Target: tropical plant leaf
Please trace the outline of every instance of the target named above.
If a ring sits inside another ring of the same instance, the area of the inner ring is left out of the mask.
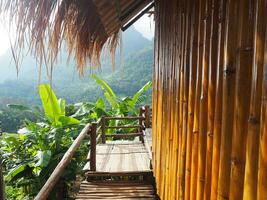
[[[113,109],[115,109],[119,107],[119,103],[117,99],[113,97],[107,92],[105,92],[104,95]]]
[[[51,158],[52,152],[49,150],[45,150],[47,151],[38,151],[36,157],[38,161],[36,164],[36,166],[41,167],[46,167],[49,163]]]
[[[110,86],[103,80],[100,79],[97,75],[93,74],[92,73],[91,78],[95,79],[96,83],[101,86],[101,87],[104,91],[104,95],[109,102],[112,107],[114,108],[118,108],[119,105],[117,96]]]
[[[14,168],[10,171],[9,172],[6,176],[5,178],[7,182],[9,182],[20,173],[26,170],[28,166],[27,164],[21,164],[23,165],[19,165]]]
[[[95,106],[95,107],[100,109],[105,110],[105,102],[103,98],[100,98],[96,101]]]
[[[95,79],[96,83],[100,85],[102,88],[103,89],[107,92],[113,97],[116,97],[116,95],[110,86],[104,81],[99,78],[96,74],[92,74],[91,77],[91,78]]]
[[[146,91],[152,86],[152,82],[150,81],[146,83],[140,90],[135,93],[132,99],[132,105],[135,105],[138,101],[142,94]]]
[[[65,116],[65,115],[66,101],[64,99],[60,99],[58,100],[61,110],[61,115]]]
[[[61,107],[57,98],[55,94],[51,88],[50,85],[46,84],[43,84],[39,86],[39,90],[40,96],[45,114],[46,117],[51,123],[58,124],[58,120],[62,113]]]
[[[63,126],[73,125],[77,125],[80,124],[80,121],[74,118],[65,116],[61,116],[60,115],[59,120]]]

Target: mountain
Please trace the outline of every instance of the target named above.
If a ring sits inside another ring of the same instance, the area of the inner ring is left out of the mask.
[[[92,71],[97,74],[102,78],[108,82],[120,96],[130,95],[137,91],[141,86],[151,79],[153,60],[153,42],[145,38],[137,31],[132,27],[122,33],[122,53],[116,52],[116,64],[115,71],[112,71],[110,57],[102,56],[101,61],[102,65],[100,69]],[[11,51],[7,51],[4,55],[0,57],[0,107],[2,107],[7,103],[15,103],[22,102],[28,104],[39,104],[39,99],[37,87],[38,81],[44,83],[48,82],[46,76],[46,72],[43,67],[41,74],[41,78],[39,81],[38,67],[34,58],[24,52],[24,57],[17,77],[16,68],[12,59]],[[102,93],[98,86],[89,77],[91,70],[86,70],[84,76],[80,77],[77,72],[75,62],[72,58],[67,64],[67,55],[66,51],[62,50],[57,63],[53,70],[52,86],[58,96],[61,97],[66,98],[68,102],[89,101],[93,101]]]

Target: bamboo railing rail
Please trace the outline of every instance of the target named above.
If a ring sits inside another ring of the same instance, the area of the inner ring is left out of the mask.
[[[267,62],[267,0],[173,0],[167,1],[155,0],[155,62],[153,78],[153,117],[152,121],[153,139],[153,169],[160,198],[166,200],[223,200],[227,199],[262,200],[267,199],[267,147],[266,126]]]
[[[44,185],[35,198],[35,200],[46,200],[66,168],[70,162],[77,149],[78,149],[86,135],[89,134],[90,136],[90,141],[88,142],[90,150],[86,160],[90,162],[90,171],[96,171],[96,145],[100,142],[105,143],[107,137],[110,138],[116,137],[117,138],[130,138],[139,136],[141,141],[143,142],[148,150],[150,159],[152,159],[152,154],[150,148],[148,148],[147,139],[145,139],[145,124],[150,124],[150,108],[147,106],[140,109],[140,116],[115,117],[108,117],[104,116],[96,122],[92,122],[91,124],[87,124],[74,141],[54,170],[49,178]],[[140,124],[136,125],[114,126],[106,126],[106,123],[110,120],[138,120]],[[129,133],[119,134],[107,135],[106,129],[118,129],[135,128],[140,132],[136,133]]]

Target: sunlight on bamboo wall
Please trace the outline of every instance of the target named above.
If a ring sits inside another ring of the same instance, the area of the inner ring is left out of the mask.
[[[267,0],[155,0],[156,17],[155,44],[155,60],[153,94],[153,166],[156,179],[158,195],[164,200],[204,200],[227,200],[267,200],[267,116],[267,51],[266,21],[267,9]]]

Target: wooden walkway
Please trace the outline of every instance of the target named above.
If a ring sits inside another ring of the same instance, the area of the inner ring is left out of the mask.
[[[150,164],[149,153],[145,146],[142,142],[136,141],[111,141],[104,144],[98,144],[96,147],[96,171],[92,172],[93,174],[98,173],[115,173],[136,172],[146,172],[150,171]],[[83,170],[89,171],[90,162],[88,162]]]
[[[156,193],[153,175],[151,167],[151,163],[152,155],[150,147],[151,147],[151,131],[148,126],[150,115],[142,115],[142,110],[140,110],[140,115],[136,117],[105,117],[96,123],[92,124],[89,143],[90,149],[87,158],[87,162],[84,168],[86,179],[80,186],[80,190],[76,198],[77,200],[98,199],[114,199],[118,200],[123,199],[158,199]],[[131,125],[123,125],[111,126],[107,125],[110,120],[129,120],[136,121],[138,122]],[[107,129],[118,130],[132,129],[133,132],[122,134],[106,134]]]

